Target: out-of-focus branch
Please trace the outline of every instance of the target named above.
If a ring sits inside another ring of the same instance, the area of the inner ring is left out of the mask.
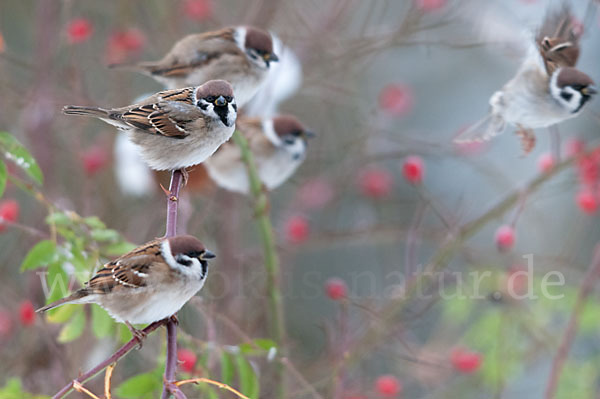
[[[497,219],[514,206],[519,200],[524,191],[530,195],[536,191],[545,183],[569,167],[577,160],[590,154],[593,150],[582,153],[577,157],[571,157],[558,164],[551,170],[536,177],[523,188],[519,188],[510,193],[485,213],[472,221],[467,223],[436,252],[423,272],[408,280],[406,291],[402,297],[391,301],[381,310],[381,319],[391,323],[403,311],[419,289],[430,284],[436,273],[442,270],[465,241],[474,235],[491,221]],[[387,335],[387,329],[378,323],[368,327],[362,336],[354,345],[355,350],[347,357],[347,362],[352,362],[358,360],[365,354],[373,350]]]
[[[69,383],[53,396],[53,399],[59,399],[65,397],[73,388],[75,383],[81,384],[83,383],[123,357],[139,343],[138,339],[134,337],[130,341],[125,344],[111,356],[87,372],[82,374],[76,379]],[[164,324],[166,320],[161,320],[151,324],[142,330],[145,335],[149,334]]]
[[[282,300],[279,285],[279,261],[274,237],[273,228],[269,216],[269,211],[268,198],[258,174],[252,153],[247,141],[239,131],[235,131],[233,135],[233,140],[240,149],[242,155],[242,159],[246,166],[249,180],[250,190],[254,203],[254,209],[256,218],[262,241],[263,247],[265,269],[267,274],[267,287],[270,306],[270,317],[272,321],[271,326],[272,334],[281,352],[284,353],[285,328]],[[285,389],[283,369],[278,367],[276,376],[280,399],[285,397]]]
[[[579,318],[586,303],[588,297],[593,290],[597,280],[600,276],[600,243],[596,247],[593,258],[585,277],[584,277],[580,287],[576,301],[574,306],[566,329],[553,361],[551,370],[545,393],[545,399],[554,399],[558,385],[559,378],[576,334],[579,323]]]

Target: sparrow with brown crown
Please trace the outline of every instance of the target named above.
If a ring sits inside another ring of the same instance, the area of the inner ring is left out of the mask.
[[[135,329],[130,325],[150,323],[168,318],[173,315],[201,289],[206,281],[208,269],[208,260],[215,258],[196,237],[186,235],[158,239],[145,244],[118,258],[104,265],[81,289],[66,297],[40,308],[36,312],[44,312],[65,304],[73,304],[96,303],[106,310],[117,322],[125,323],[139,339],[140,331]]]
[[[521,138],[524,152],[529,153],[535,145],[535,137],[533,129],[548,127],[577,116],[597,91],[591,78],[583,72],[575,68],[580,52],[579,44],[581,33],[576,25],[576,21],[568,5],[564,3],[562,7],[548,12],[542,25],[535,38],[535,48],[531,50],[515,76],[490,98],[491,113],[484,119],[457,137],[456,142],[471,142],[488,140],[504,131],[507,123],[517,127],[517,133]],[[480,131],[487,124],[486,128]]]
[[[259,28],[247,26],[239,26],[198,34],[188,35],[176,43],[171,49],[161,60],[153,62],[144,62],[134,65],[122,66],[149,75],[166,87],[172,89],[190,86],[196,86],[212,79],[222,79],[231,83],[239,106],[243,106],[253,97],[268,74],[270,63],[278,61],[278,57],[273,51],[273,43],[271,35],[267,32]]]
[[[298,119],[290,115],[282,115],[271,118],[262,119],[245,117],[238,119],[237,127],[246,138],[254,157],[259,177],[266,188],[272,190],[279,186],[289,178],[303,162],[306,156],[307,138],[315,136]],[[212,180],[219,186],[228,190],[245,194],[249,193],[249,183],[246,168],[242,160],[240,148],[233,143],[229,142],[221,146],[218,151],[203,164]]]
[[[64,114],[90,116],[98,118],[127,132],[129,139],[139,147],[141,158],[154,170],[182,170],[202,162],[216,151],[219,146],[228,140],[234,132],[237,115],[237,107],[231,84],[222,80],[213,80],[195,88],[191,87],[160,92],[137,104],[118,108],[108,108],[69,106],[63,108]]]

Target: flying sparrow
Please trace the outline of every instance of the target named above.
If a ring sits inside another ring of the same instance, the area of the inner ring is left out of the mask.
[[[37,312],[45,312],[56,307],[66,304],[96,303],[102,307],[118,322],[123,322],[131,328],[131,324],[145,324],[165,319],[173,315],[193,296],[202,288],[207,276],[207,260],[212,259],[216,256],[206,249],[202,243],[193,236],[182,235],[173,237],[154,240],[141,246],[105,265],[79,290],[68,296],[38,309]]]
[[[255,27],[245,26],[239,26],[198,34],[188,35],[176,43],[166,55],[159,61],[142,63],[123,66],[143,73],[152,77],[168,88],[172,89],[198,85],[212,79],[224,79],[232,84],[239,107],[244,106],[253,96],[257,91],[267,75],[271,62],[278,61],[278,57],[273,51],[273,44],[271,34]]]
[[[238,120],[237,126],[239,130],[246,138],[254,156],[260,179],[267,189],[274,189],[287,180],[295,171],[304,160],[307,146],[306,138],[313,137],[314,133],[310,132],[294,117],[290,115],[283,115],[265,119],[243,117]],[[228,190],[243,193],[249,193],[249,185],[247,173],[239,148],[233,143],[229,142],[220,147],[218,151],[203,164],[206,168],[210,177],[220,186]]]
[[[191,87],[160,92],[137,104],[111,109],[93,107],[67,106],[63,108],[64,114],[92,116],[98,118],[127,132],[130,140],[138,146],[142,159],[154,170],[177,170],[201,163],[214,152],[218,147],[229,139],[234,132],[237,108],[231,85],[223,80],[213,80],[195,88]]]
[[[566,2],[562,8],[550,11],[547,15],[535,38],[535,48],[532,48],[514,78],[504,85],[502,89],[493,94],[489,101],[491,109],[489,115],[456,138],[456,142],[468,142],[488,140],[504,131],[507,123],[517,127],[517,133],[521,138],[525,153],[530,152],[535,144],[535,137],[533,129],[548,127],[578,115],[584,106],[597,91],[591,78],[581,71],[575,68],[580,52],[579,43],[581,32]]]

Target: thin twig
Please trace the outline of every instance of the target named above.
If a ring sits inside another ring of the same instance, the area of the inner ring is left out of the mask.
[[[110,399],[112,398],[110,390],[111,386],[111,382],[112,374],[116,365],[117,364],[111,364],[111,365],[107,367],[105,374],[105,387],[104,385],[105,391],[105,399]]]
[[[73,384],[73,389],[78,392],[83,393],[84,393],[93,399],[100,399],[100,398],[86,388],[80,383],[75,381]]]
[[[185,384],[192,383],[196,384],[201,383],[206,383],[231,392],[237,396],[242,399],[251,399],[238,391],[226,384],[205,378],[194,378],[196,379],[191,379],[179,381],[174,384],[178,387]]]
[[[576,301],[574,306],[566,329],[556,354],[553,360],[550,375],[545,393],[545,399],[554,399],[558,386],[558,382],[569,352],[576,335],[580,316],[588,297],[593,290],[597,280],[600,275],[600,244],[596,246],[592,262],[589,267],[588,271],[581,284]]]

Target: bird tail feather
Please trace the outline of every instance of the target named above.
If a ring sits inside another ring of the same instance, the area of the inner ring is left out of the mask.
[[[97,107],[79,106],[69,105],[63,107],[62,112],[68,115],[77,115],[90,116],[102,118],[106,118],[109,117],[109,110],[102,108]]]
[[[43,313],[54,308],[70,303],[79,303],[82,298],[88,296],[88,293],[82,290],[80,290],[66,297],[51,303],[40,308],[35,311],[38,313]]]

